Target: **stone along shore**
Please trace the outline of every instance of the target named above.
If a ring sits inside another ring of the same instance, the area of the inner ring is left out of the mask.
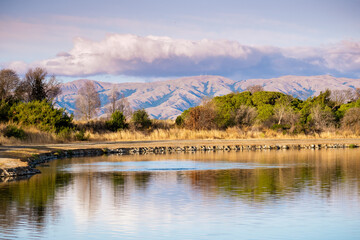
[[[128,148],[124,147],[118,148],[94,148],[86,149],[64,150],[58,150],[46,153],[43,153],[28,157],[21,160],[27,163],[28,166],[9,168],[0,168],[0,181],[10,177],[11,178],[22,176],[34,175],[41,172],[35,167],[38,165],[43,164],[56,159],[77,157],[92,156],[98,156],[106,154],[117,154],[121,155],[130,154],[159,154],[185,152],[225,151],[252,151],[275,150],[289,150],[312,149],[316,150],[334,148],[355,148],[359,147],[359,144],[297,144],[275,145],[262,145],[258,144],[246,145],[201,145],[179,146],[166,146],[144,147],[136,147]]]

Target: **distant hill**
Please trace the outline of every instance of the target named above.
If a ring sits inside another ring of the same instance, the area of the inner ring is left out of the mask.
[[[199,105],[203,97],[209,97],[225,95],[232,92],[240,92],[252,85],[262,85],[266,91],[277,91],[292,95],[304,99],[316,95],[327,89],[333,90],[338,89],[360,88],[360,79],[338,78],[328,75],[322,75],[320,76],[285,76],[277,78],[267,79],[252,79],[241,81],[236,81],[220,76],[202,76],[186,77],[173,80],[162,81],[143,83],[110,83],[94,81],[96,88],[100,95],[102,106],[99,116],[104,115],[106,107],[108,103],[108,97],[112,88],[116,88],[123,93],[134,109],[145,108],[150,115],[154,118],[161,119],[173,119],[187,109]],[[78,90],[84,83],[86,78],[62,84],[62,94],[56,99],[59,106],[66,108],[69,112],[73,112],[75,108],[75,102]]]

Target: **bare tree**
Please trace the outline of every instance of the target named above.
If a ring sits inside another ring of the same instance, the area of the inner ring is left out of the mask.
[[[79,96],[76,101],[76,113],[77,117],[81,119],[88,120],[88,121],[93,118],[96,114],[98,109],[101,105],[99,94],[96,90],[95,87],[94,83],[91,81],[86,81],[84,85],[80,88],[78,92]]]
[[[131,106],[130,108],[130,104],[124,95],[125,94],[120,93],[115,87],[113,90],[112,88],[109,98],[110,104],[107,110],[109,114],[110,115],[116,111],[120,111],[121,112],[128,118],[130,118],[132,116],[133,112]]]
[[[119,111],[123,113],[125,117],[129,118],[133,115],[133,111],[128,100],[127,99],[123,94],[120,94],[120,98],[117,102],[117,106]]]
[[[110,105],[107,109],[108,112],[110,116],[117,110],[117,100],[119,99],[120,93],[116,88],[112,88],[111,92],[110,93],[109,99]]]
[[[341,122],[343,127],[351,130],[356,133],[359,133],[360,131],[360,109],[359,107],[355,107],[353,108],[349,108],[351,109],[347,110]]]
[[[353,100],[356,101],[359,99],[360,99],[360,88],[356,88],[355,90],[354,88],[354,96]]]
[[[299,120],[300,118],[300,114],[295,112],[290,106],[283,105],[279,105],[274,107],[274,119],[278,121],[277,124],[285,126],[286,125],[290,126],[290,130],[291,132],[295,130],[296,126],[296,124]]]
[[[286,96],[279,99],[278,99],[274,107],[274,116],[277,121],[278,121],[277,124],[289,124],[293,127],[299,118],[299,114],[296,114],[291,106],[291,101],[292,103],[293,97],[291,96]]]
[[[264,91],[264,90],[263,86],[259,85],[250,85],[252,86],[248,86],[246,89],[246,91],[248,91],[252,93],[252,94],[256,92],[263,91]]]
[[[56,96],[61,93],[60,84],[57,80],[53,74],[50,78],[47,78],[47,71],[43,68],[37,68],[33,69],[29,69],[25,76],[25,78],[18,90],[18,91],[22,96],[23,100],[28,101],[32,101],[37,100],[41,101],[45,99],[50,102],[52,102]]]
[[[315,105],[311,110],[311,116],[314,126],[317,131],[321,131],[327,128],[332,127],[334,126],[335,122],[335,118],[333,114],[330,110],[326,110],[321,107],[320,105]]]
[[[282,104],[280,105],[276,105],[274,108],[274,115],[275,117],[278,121],[277,125],[278,124],[282,124],[283,121],[285,117],[289,110],[288,106]]]
[[[339,106],[353,100],[354,98],[355,93],[354,91],[350,89],[345,89],[347,90],[332,90],[331,93],[330,98],[335,104],[334,108],[335,107]]]
[[[257,111],[255,107],[253,107],[245,105],[241,105],[236,111],[235,116],[235,121],[238,125],[243,126],[250,126],[254,123],[255,119],[258,116]]]
[[[21,81],[15,71],[14,71],[10,69],[4,69],[0,71],[0,100],[5,100],[9,98],[14,96],[16,94],[16,90],[19,86]]]

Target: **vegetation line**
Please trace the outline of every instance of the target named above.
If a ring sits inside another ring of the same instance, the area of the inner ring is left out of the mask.
[[[100,104],[99,95],[92,82],[86,82],[79,92],[80,96],[76,103],[77,107],[76,115],[69,115],[64,108],[57,108],[54,99],[60,92],[60,84],[54,76],[48,77],[45,69],[37,68],[28,71],[22,81],[13,70],[6,69],[0,70],[0,144],[56,143],[80,141],[168,140],[213,139],[234,139],[263,138],[278,139],[289,138],[293,139],[342,138],[358,138],[360,134],[360,89],[326,91],[317,96],[302,100],[282,93],[264,91],[261,86],[251,86],[246,91],[239,93],[234,93],[209,99],[205,99],[201,105],[184,111],[175,121],[150,119],[148,114],[144,109],[132,110],[125,97],[114,88],[111,94],[107,119],[93,119]]]

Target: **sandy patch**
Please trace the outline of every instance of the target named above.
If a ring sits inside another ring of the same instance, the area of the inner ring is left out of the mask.
[[[22,162],[20,159],[8,158],[0,158],[0,168],[10,168],[19,167],[23,167],[27,166],[27,164],[26,162]]]

